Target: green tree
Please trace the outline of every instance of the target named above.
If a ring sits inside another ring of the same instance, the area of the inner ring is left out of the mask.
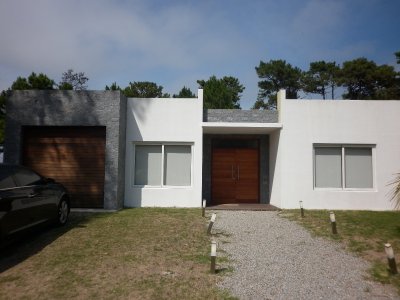
[[[178,94],[173,94],[173,98],[196,98],[196,95],[189,89],[191,88],[187,88],[184,86],[179,92]]]
[[[261,61],[258,67],[255,68],[258,76],[262,80],[258,82],[259,91],[258,98],[253,108],[276,108],[276,98],[277,92],[281,89],[285,89],[288,98],[297,99],[298,97],[298,93],[302,87],[302,79],[303,73],[299,68],[295,67],[283,60],[271,60],[267,63]]]
[[[72,70],[74,69],[70,69],[68,70],[62,74],[62,78],[58,86],[60,90],[86,90],[88,86],[87,87],[87,82],[89,78],[85,76],[84,72],[80,72],[76,73]]]
[[[128,87],[126,87],[123,91],[126,97],[145,98],[158,98],[163,97],[163,93],[162,92],[163,88],[162,86],[158,86],[157,84],[153,82],[144,81],[138,82],[130,82]]]
[[[11,89],[6,89],[8,90],[3,90],[0,94],[0,118],[4,118],[5,114],[5,106],[6,100],[10,94],[11,93]]]
[[[386,65],[377,66],[375,77],[376,79],[376,89],[374,97],[375,99],[388,100],[400,99],[400,82],[399,73],[396,72],[393,66]]]
[[[10,88],[6,90],[3,90],[0,94],[0,143],[1,145],[4,141],[4,137],[5,121],[5,112],[6,114],[5,108],[6,100],[9,96],[11,92],[11,90]]]
[[[324,101],[330,90],[331,98],[334,99],[335,95],[334,91],[338,84],[338,75],[340,68],[335,62],[316,61],[318,62],[311,62],[308,71],[304,73],[303,79],[303,92],[309,93],[318,94],[322,96]]]
[[[53,89],[55,84],[53,80],[47,77],[47,75],[40,73],[37,75],[36,73],[32,72],[28,79],[22,77],[18,77],[13,83],[11,87],[12,90],[25,90],[32,89],[51,90]]]
[[[385,65],[377,66],[376,63],[365,58],[359,58],[353,60],[344,62],[340,74],[340,83],[347,88],[347,93],[343,94],[344,99],[393,99],[400,99],[398,80],[398,74],[392,66]]]
[[[4,130],[6,109],[5,107],[6,101],[10,95],[12,90],[24,90],[37,89],[52,90],[55,84],[54,81],[42,73],[37,74],[32,72],[30,76],[26,78],[20,76],[12,83],[11,88],[4,90],[0,93],[0,143],[3,143],[4,139]]]
[[[107,85],[106,84],[105,90],[118,91],[122,90],[121,89],[120,86],[118,86],[116,82],[113,82],[110,86],[110,87]]]
[[[395,174],[395,179],[389,184],[393,185],[391,197],[391,200],[395,202],[395,208],[396,208],[400,209],[400,173],[396,173],[398,174]]]
[[[400,51],[396,51],[398,52],[395,52],[396,60],[397,60],[397,64],[400,64]]]
[[[11,89],[14,90],[26,90],[31,89],[31,87],[26,78],[22,77],[19,76],[12,84]]]
[[[204,108],[211,109],[240,109],[240,102],[241,94],[245,88],[236,77],[226,76],[220,79],[216,78],[216,76],[212,76],[207,80],[197,80],[197,82],[204,91]]]

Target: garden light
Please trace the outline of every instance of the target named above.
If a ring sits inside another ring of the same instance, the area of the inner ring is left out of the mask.
[[[393,249],[390,243],[386,243],[385,246],[385,250],[387,257],[390,270],[391,273],[394,274],[398,274],[398,272],[396,263]]]
[[[211,217],[211,219],[208,227],[207,234],[211,234],[211,231],[216,219],[216,215],[214,212]]]
[[[210,254],[211,260],[211,270],[210,268],[211,273],[215,273],[216,269],[216,257],[217,245],[216,241],[212,241],[211,244],[211,256]]]
[[[299,201],[300,203],[300,205],[301,217],[304,218],[304,212],[303,205],[303,201]]]
[[[330,219],[332,227],[332,232],[333,234],[337,234],[337,232],[336,221],[334,212],[331,211],[330,214]]]

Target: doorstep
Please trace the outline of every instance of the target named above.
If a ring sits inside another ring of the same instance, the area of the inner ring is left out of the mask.
[[[242,203],[244,204],[239,203],[240,204],[236,203],[232,204],[225,204],[208,206],[207,205],[206,210],[230,210],[257,211],[277,211],[281,210],[279,208],[269,204],[260,204],[258,203],[254,204],[250,204]]]

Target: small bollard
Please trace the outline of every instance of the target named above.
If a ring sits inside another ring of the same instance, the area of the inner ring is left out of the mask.
[[[304,218],[304,212],[303,205],[303,201],[300,201],[300,205],[301,217]]]
[[[330,214],[330,219],[332,227],[332,232],[333,234],[337,234],[337,229],[335,216],[334,212],[331,211]]]
[[[212,274],[216,273],[216,255],[217,245],[216,241],[212,241],[211,244],[211,256],[210,254],[211,261],[211,265],[210,270]]]
[[[388,262],[389,267],[390,271],[393,275],[398,274],[398,272],[393,249],[390,243],[386,243],[385,246],[385,251],[387,256]]]
[[[206,199],[203,199],[202,202],[202,217],[205,217],[205,213],[206,203]]]
[[[214,212],[211,217],[211,219],[208,227],[207,234],[211,234],[211,231],[213,226],[216,219],[216,215]]]

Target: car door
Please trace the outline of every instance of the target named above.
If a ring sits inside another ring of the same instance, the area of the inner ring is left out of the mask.
[[[0,229],[2,235],[6,235],[11,234],[29,226],[30,221],[30,217],[24,204],[24,200],[26,197],[26,192],[23,188],[17,187],[14,177],[14,175],[17,171],[17,167],[13,166],[8,166],[2,165],[0,168]]]
[[[48,220],[50,215],[49,211],[52,207],[48,207],[52,204],[54,207],[54,194],[51,190],[47,189],[47,185],[44,179],[40,176],[34,172],[26,168],[20,167],[14,175],[15,181],[17,185],[25,194],[25,198],[21,201],[24,208],[29,216],[30,220],[28,226],[31,226],[42,223]]]

